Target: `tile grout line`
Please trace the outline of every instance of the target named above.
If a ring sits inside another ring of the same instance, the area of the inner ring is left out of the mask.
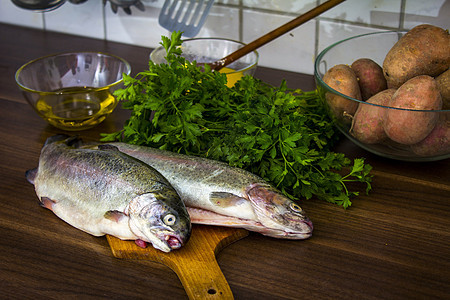
[[[244,19],[243,6],[243,0],[239,0],[239,35],[239,41],[242,42],[243,42],[244,32],[244,27],[243,29],[244,24],[243,17]]]
[[[315,32],[314,43],[315,41],[314,48],[314,59],[317,57],[318,53],[319,44],[320,34],[320,18],[316,18],[315,28]],[[316,2],[316,6],[320,5],[320,0],[317,0]]]
[[[42,30],[45,31],[46,31],[46,25],[45,16],[45,12],[43,12],[42,15],[42,23],[43,27]]]
[[[406,5],[406,0],[401,0],[400,6],[399,23],[399,30],[403,30],[404,28],[405,9]]]
[[[105,9],[105,5],[103,5],[102,8],[102,13],[103,29],[103,37],[104,41],[108,41],[107,34],[106,16]]]

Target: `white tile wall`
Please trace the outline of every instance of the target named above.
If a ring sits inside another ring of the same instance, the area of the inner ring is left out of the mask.
[[[132,15],[127,15],[122,9],[115,13],[107,5],[105,8],[105,15],[106,39],[112,41],[147,47],[152,48],[158,46],[161,35],[169,35],[168,31],[160,26],[158,23],[158,16],[161,9],[160,7],[148,6],[144,12],[132,7]]]
[[[405,7],[405,28],[411,28],[419,24],[426,23],[433,24],[440,27],[444,28],[449,29],[450,24],[450,0],[429,0],[425,1],[419,0],[407,0]]]
[[[43,20],[44,22],[43,14],[37,13],[16,7],[11,1],[7,0],[8,1],[0,1],[0,22],[35,28],[43,28],[44,25]]]
[[[242,0],[243,5],[248,8],[261,9],[273,11],[278,12],[287,12],[295,14],[302,14],[315,7],[317,0],[280,0],[276,1],[270,0]]]
[[[240,38],[239,31],[240,33],[240,23],[239,18],[240,10],[235,7],[217,6],[213,6],[209,13],[208,17],[204,25],[196,37],[218,37],[227,38],[235,40],[239,40]]]
[[[368,33],[372,32],[383,31],[376,28],[364,27],[345,23],[337,24],[331,21],[321,20],[320,23],[318,34],[320,37],[318,45],[318,52],[322,51],[327,47],[337,42],[350,37],[354,36]],[[350,52],[349,55],[353,55]]]
[[[88,1],[82,5],[63,4],[60,8],[45,13],[45,26],[46,30],[60,32],[77,35],[85,36],[102,39],[104,36],[103,15],[102,17],[103,6],[101,1]]]
[[[327,46],[344,38],[355,35],[383,30],[409,29],[421,23],[433,24],[446,29],[450,28],[450,0],[347,0],[313,20],[259,49],[260,57],[259,65],[309,74],[313,74],[313,61],[316,55]],[[84,36],[153,48],[159,45],[161,35],[166,35],[170,33],[158,24],[158,15],[165,0],[141,0],[147,8],[143,13],[133,6],[132,15],[128,15],[121,10],[115,15],[108,4],[104,7],[101,0],[92,0],[76,5],[68,2],[54,11],[42,13],[36,13],[16,7],[10,0],[0,0],[0,22]],[[197,36],[205,37],[209,36],[229,38],[249,42],[307,11],[325,0],[216,0],[205,24]]]
[[[384,1],[376,0],[367,0],[359,1],[352,0],[344,2],[324,13],[321,17],[332,19],[334,22],[339,20],[355,24],[373,26],[380,26],[385,27],[398,28],[400,24],[401,0],[388,0]],[[321,4],[326,1],[321,0]]]
[[[258,49],[260,56],[259,65],[277,67],[275,68],[302,73],[309,73],[314,69],[313,65],[315,49],[315,20],[311,20],[301,26],[265,45]],[[243,30],[244,30],[243,42],[248,43],[290,21],[292,18],[287,16],[253,11],[249,11],[244,14]]]

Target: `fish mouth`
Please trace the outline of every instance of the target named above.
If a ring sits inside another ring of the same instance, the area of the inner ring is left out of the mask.
[[[301,230],[290,230],[286,228],[281,229],[281,228],[266,227],[265,230],[260,231],[262,234],[270,237],[286,239],[293,239],[297,240],[302,239],[307,239],[311,237],[313,232],[313,225],[311,221],[307,220],[306,220],[302,222],[302,226]]]
[[[173,250],[175,250],[181,248],[183,244],[181,240],[176,236],[172,235],[165,235],[164,240],[165,240],[167,245]]]
[[[179,237],[169,234],[155,234],[156,239],[141,239],[139,238],[135,240],[135,242],[138,246],[142,248],[147,248],[147,243],[151,243],[154,248],[167,253],[168,252],[181,248],[184,244]]]
[[[171,235],[161,235],[159,236],[158,237],[159,241],[150,241],[148,242],[144,240],[140,239],[136,239],[135,241],[136,245],[137,245],[142,248],[147,248],[147,243],[151,243],[154,248],[160,250],[164,252],[169,252],[173,250],[180,249],[183,244],[179,238],[175,236]]]
[[[302,231],[295,232],[291,232],[287,231],[286,234],[288,239],[289,239],[291,235],[293,238],[297,238],[302,237],[305,239],[311,237],[313,232],[314,227],[312,222],[308,219],[306,219],[301,223],[302,225]]]
[[[286,239],[299,240],[307,239],[311,237],[312,235],[312,231],[310,232],[293,232],[278,230],[270,230],[272,231],[265,233],[261,233],[263,234],[270,237]]]
[[[306,239],[312,236],[313,230],[313,225],[311,221],[304,221],[304,227],[307,227],[304,230],[295,232],[296,231],[285,231],[284,234],[285,238],[288,239],[300,239],[298,238]]]
[[[156,234],[155,234],[161,243],[166,247],[168,251],[175,250],[180,248],[185,244],[180,236],[177,235],[172,233],[168,233],[161,232]]]

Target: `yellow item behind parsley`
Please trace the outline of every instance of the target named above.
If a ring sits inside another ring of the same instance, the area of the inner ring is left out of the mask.
[[[150,61],[148,70],[141,72],[134,77],[124,76],[125,87],[114,94],[123,102],[123,108],[131,110],[131,116],[119,132],[103,135],[102,141],[119,141],[140,145],[144,145],[186,154],[206,157],[227,162],[231,165],[246,169],[266,179],[292,199],[303,197],[308,199],[314,196],[345,207],[351,206],[351,197],[359,194],[348,190],[346,182],[357,181],[366,184],[366,192],[370,191],[371,185],[370,165],[365,164],[363,159],[349,160],[344,154],[333,152],[331,148],[338,139],[338,135],[315,91],[289,90],[284,82],[278,87],[273,87],[250,76],[245,76],[232,87],[227,87],[226,75],[219,72],[212,72],[208,66],[199,66],[184,59],[181,55],[181,32],[174,32],[170,38],[162,36],[162,43],[167,52],[167,64],[156,65]],[[350,169],[347,175],[340,175],[342,169]]]

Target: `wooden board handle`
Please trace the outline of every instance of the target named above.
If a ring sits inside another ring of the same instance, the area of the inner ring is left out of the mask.
[[[144,259],[164,264],[173,270],[179,278],[187,294],[190,299],[233,299],[232,292],[216,260],[216,255],[226,246],[248,235],[248,231],[241,229],[199,225],[194,225],[191,237],[188,243],[179,249],[169,253],[162,252],[150,246],[144,249],[139,247],[132,241],[123,241],[117,238],[111,236],[107,236],[108,242],[115,257],[127,259]]]
[[[219,266],[214,255],[207,255],[206,253],[196,252],[200,256],[192,257],[188,263],[177,262],[179,263],[173,262],[170,267],[178,276],[181,282],[184,287],[189,299],[233,299],[233,295],[228,283]]]

